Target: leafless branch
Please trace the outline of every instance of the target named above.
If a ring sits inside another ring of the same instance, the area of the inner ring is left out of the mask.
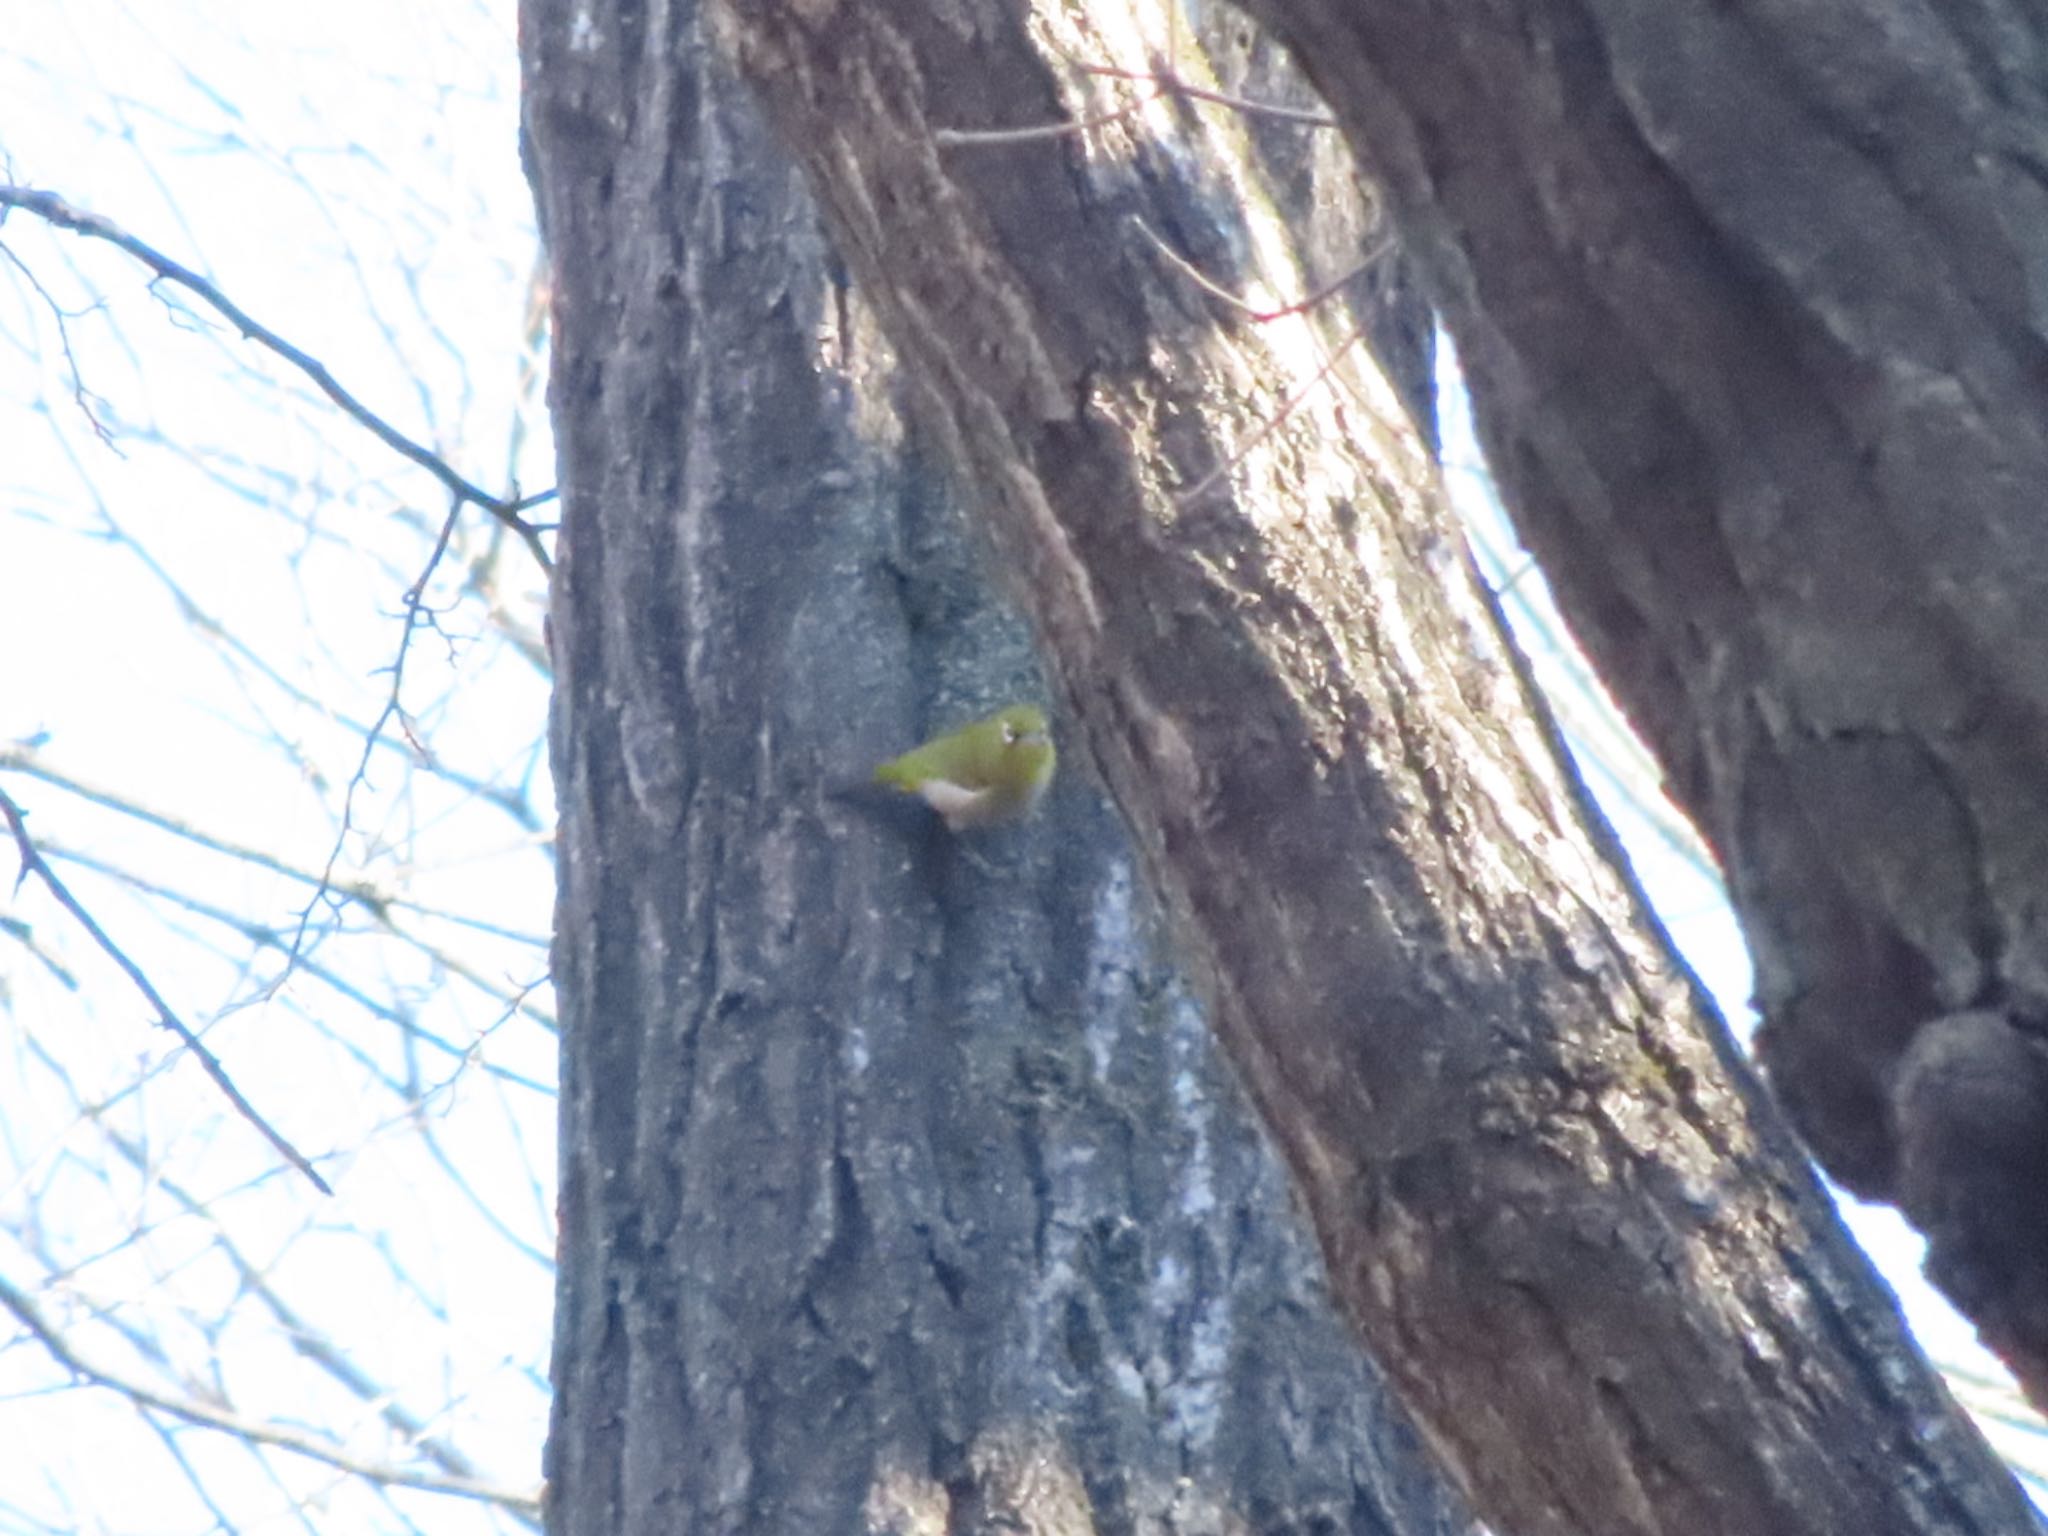
[[[986,147],[1025,143],[1074,135],[1127,118],[1153,98],[1142,98],[1123,107],[1082,119],[1009,128],[977,130],[940,128],[933,132],[933,141],[941,147]]]
[[[1361,326],[1353,331],[1329,355],[1313,377],[1283,403],[1270,419],[1263,422],[1257,431],[1228,458],[1192,487],[1176,497],[1176,504],[1183,508],[1192,506],[1216,488],[1236,466],[1283,425],[1309,396],[1334,370],[1346,352],[1363,337],[1365,329]]]
[[[138,965],[109,936],[43,859],[28,831],[20,809],[4,790],[0,790],[0,812],[11,828],[21,863],[20,881],[33,872],[97,945],[123,970],[157,1012],[159,1022],[178,1037],[245,1120],[260,1132],[285,1159],[298,1169],[323,1193],[332,1195],[332,1188],[306,1158],[268,1122],[237,1088],[219,1060],[171,1008]]]
[[[398,454],[429,472],[456,497],[458,504],[476,505],[519,536],[544,572],[553,568],[539,530],[521,515],[522,509],[546,501],[549,492],[511,502],[492,495],[462,476],[432,451],[414,442],[360,402],[334,378],[324,364],[252,318],[211,282],[105,218],[73,207],[55,193],[13,185],[0,185],[0,209],[19,208],[59,227],[115,245],[151,269],[158,277],[191,291],[232,324],[243,335],[297,368],[328,398]]]
[[[459,1072],[472,1062],[487,1076],[543,1097],[552,1097],[554,1086],[477,1056],[479,1040],[461,1043],[445,1039],[308,956],[300,956],[296,968],[371,1016],[455,1062]],[[187,892],[175,889],[106,860],[47,840],[42,846],[47,859],[76,865],[117,880],[139,894],[161,899],[231,932],[257,948],[282,955],[289,952],[285,936],[277,930]],[[533,986],[501,985],[446,951],[394,926],[386,929],[393,937],[407,944],[438,968],[471,984],[513,1013],[552,1032],[559,1030],[559,1020],[529,1000]],[[403,1095],[403,1086],[379,1071],[378,1078],[388,1088]],[[336,1041],[362,1059],[344,1036]]]
[[[224,1431],[246,1442],[288,1451],[381,1486],[400,1487],[475,1500],[501,1508],[530,1528],[539,1530],[539,1498],[471,1478],[420,1472],[361,1459],[312,1436],[190,1398],[173,1398],[144,1383],[87,1362],[44,1314],[33,1298],[0,1276],[0,1302],[60,1365],[85,1382],[119,1393],[137,1405],[193,1424]]]
[[[391,1387],[372,1378],[343,1348],[292,1307],[272,1283],[268,1272],[250,1259],[234,1241],[207,1202],[151,1167],[143,1147],[97,1115],[101,1130],[121,1157],[173,1200],[187,1216],[212,1228],[212,1246],[235,1271],[241,1293],[254,1298],[268,1311],[295,1353],[308,1360],[361,1402],[373,1408],[386,1425],[447,1476],[476,1481],[476,1467],[456,1446],[433,1432],[425,1422],[404,1408]]]
[[[97,437],[118,455],[120,451],[112,431],[101,418],[94,405],[106,405],[104,399],[86,387],[71,341],[68,322],[71,317],[42,283],[33,270],[4,242],[0,242],[0,254],[10,262],[43,300],[54,320],[70,378],[73,398]]]
[[[1183,97],[1226,107],[1239,112],[1314,128],[1336,128],[1336,119],[1324,114],[1246,98],[1191,83],[1179,74],[1176,64],[1178,27],[1169,32],[1167,61],[1163,69],[1137,71],[1083,60],[1056,48],[1066,64],[1083,74],[1153,87],[1150,93],[1120,108],[1078,120],[987,130],[935,129],[932,140],[942,147],[984,147],[1023,143],[1073,135],[1126,118],[1150,102],[1164,96]]]
[[[1244,113],[1315,128],[1336,128],[1336,119],[1327,115],[1241,97],[1190,83],[1169,66],[1166,70],[1144,72],[1091,63],[1068,56],[1067,62],[1081,73],[1155,86],[1157,94],[1185,97],[1223,106]]]
[[[1392,248],[1393,238],[1387,235],[1375,242],[1360,261],[1344,273],[1318,287],[1307,296],[1275,309],[1260,309],[1222,286],[1174,249],[1142,219],[1134,217],[1132,221],[1171,265],[1212,296],[1240,312],[1255,323],[1264,323],[1309,312],[1366,272]]]
[[[321,873],[288,861],[267,850],[224,837],[132,799],[107,786],[88,781],[49,765],[35,749],[13,744],[0,744],[0,771],[19,772],[189,842],[212,853],[258,867],[356,903],[382,927],[397,933],[391,914],[403,907],[426,917],[541,950],[550,942],[545,935],[526,932],[470,915],[424,903],[367,879],[338,880],[329,868],[324,882]]]
[[[448,548],[462,505],[459,496],[453,503],[425,566],[402,600],[403,625],[399,645],[391,667],[391,684],[384,706],[369,728],[361,756],[344,794],[341,822],[315,889],[299,917],[283,970],[271,989],[273,993],[288,979],[303,950],[314,912],[332,891],[334,872],[353,826],[356,795],[367,782],[368,769],[386,726],[396,719],[411,740],[400,701],[404,672],[414,638],[424,620],[432,622],[425,601],[425,591]]]

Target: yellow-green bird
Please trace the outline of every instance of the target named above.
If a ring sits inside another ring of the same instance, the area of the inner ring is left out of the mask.
[[[1034,705],[1017,704],[930,741],[875,768],[874,781],[924,798],[954,832],[1022,818],[1035,808],[1051,782],[1057,759],[1043,710]]]

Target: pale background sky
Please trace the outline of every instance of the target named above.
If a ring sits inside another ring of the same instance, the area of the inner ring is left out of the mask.
[[[119,976],[33,885],[0,898],[0,921],[28,925],[33,948],[0,932],[0,1280],[31,1296],[99,1366],[166,1391],[310,1429],[340,1425],[342,1451],[377,1463],[404,1460],[383,1411],[391,1405],[473,1461],[475,1478],[531,1493],[545,1424],[554,1193],[552,998],[542,981],[552,902],[544,679],[515,643],[537,637],[539,580],[516,548],[494,557],[480,516],[427,592],[440,621],[410,648],[402,700],[443,773],[423,771],[394,729],[357,796],[343,867],[469,922],[393,907],[394,940],[366,906],[316,916],[308,970],[270,992],[310,887],[19,772],[0,772],[43,843],[103,860],[175,894],[150,897],[72,860],[57,868],[228,1064],[241,1088],[337,1185],[323,1200],[232,1115]],[[188,299],[154,296],[130,257],[13,214],[0,241],[69,314],[64,327],[115,447],[102,444],[74,400],[56,320],[18,266],[0,257],[0,746],[39,739],[36,762],[115,798],[317,874],[335,844],[339,806],[389,688],[403,591],[418,577],[447,507],[440,490]],[[0,149],[8,179],[57,191],[213,278],[253,315],[319,358],[362,399],[492,490],[551,483],[550,447],[527,333],[537,241],[516,151],[517,73],[510,3],[319,6],[0,0]],[[111,1392],[60,1391],[68,1376],[0,1312],[0,1530],[205,1531],[220,1517],[245,1530],[517,1529],[470,1501],[413,1493],[379,1496],[334,1468],[137,1413]],[[368,1380],[347,1386],[277,1320],[274,1297]],[[271,926],[279,941],[238,932],[226,917]]]

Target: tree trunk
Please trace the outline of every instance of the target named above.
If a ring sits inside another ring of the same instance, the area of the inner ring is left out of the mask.
[[[1280,1167],[1152,933],[1130,849],[1078,754],[1032,825],[954,841],[913,803],[873,819],[827,793],[936,727],[1042,691],[1023,628],[984,590],[967,523],[898,411],[902,379],[825,247],[797,174],[757,125],[754,104],[682,9],[608,10],[583,34],[569,6],[530,5],[526,18],[530,152],[556,272],[554,386],[565,518],[553,621],[562,880],[555,973],[564,1008],[562,1234],[548,1518],[557,1533],[1346,1531],[1453,1534],[1470,1527],[1334,1312]]]
[[[1074,137],[974,138],[1100,110],[1099,91],[1050,68],[1009,5],[743,3],[720,13],[727,40],[803,162],[841,251],[910,378],[921,429],[965,488],[1211,1005],[1214,1026],[1295,1175],[1340,1301],[1478,1511],[1505,1533],[2025,1530],[2021,1498],[1929,1374],[1802,1163],[1609,859],[1435,494],[1427,455],[1382,378],[1340,352],[1353,327],[1320,311],[1258,326],[1192,282],[1308,290],[1285,227],[1238,210],[1261,174],[1238,123],[1165,104]],[[863,378],[873,349],[771,255],[798,234],[776,189],[727,169],[740,130],[692,50],[687,12],[528,3],[529,109],[558,280],[556,385],[566,516],[556,630],[564,885],[558,967],[566,1018],[564,1269],[551,1463],[558,1529],[843,1528],[856,1493],[879,1529],[941,1529],[982,1517],[995,1488],[1046,1487],[1034,1529],[1203,1529],[1203,1519],[1116,1500],[1151,1486],[1185,1416],[1122,1341],[1171,1310],[1160,1277],[1225,1308],[1233,1266],[1186,1267],[1174,1219],[1208,1203],[1131,1173],[1082,1199],[1101,1231],[1047,1210],[1055,1170],[1125,1160],[1156,1137],[1176,1168],[1171,1031],[1086,1029],[1110,875],[1093,872],[1100,824],[1050,822],[984,851],[941,842],[911,855],[820,808],[817,784],[916,735],[895,663],[863,640],[966,621],[953,590],[863,563],[875,434],[890,430]],[[1188,1496],[1265,1529],[1304,1528],[1309,1464],[1275,1465],[1275,1504],[1196,1461]],[[854,397],[830,429],[810,407],[823,332]],[[1113,45],[1072,13],[1042,14],[1034,35],[1090,59]],[[1248,1411],[1231,1443],[1331,1443],[1288,1426],[1256,1435]],[[1268,1362],[1292,1405],[1309,1349]],[[1198,1332],[1164,1327],[1168,1361],[1196,1356]],[[1373,1530],[1372,1515],[1323,1504],[1336,1529]],[[1162,1089],[1140,1104],[1113,1086],[1128,1071]],[[1121,1131],[1067,1117],[1107,1099]],[[984,652],[961,676],[1021,670]],[[1100,1390],[1059,1373],[1108,1365]],[[1043,950],[997,947],[1022,928]]]
[[[1931,8],[1820,3],[1652,6],[1551,0],[1430,11],[1345,0],[1253,0],[1308,65],[1389,196],[1465,358],[1488,457],[1575,630],[1664,763],[1673,790],[1720,855],[1757,964],[1762,1052],[1774,1086],[1830,1174],[1862,1196],[1901,1203],[1931,1239],[1929,1270],[2048,1409],[2048,624],[2048,321],[2048,45],[2038,15],[1978,0]]]

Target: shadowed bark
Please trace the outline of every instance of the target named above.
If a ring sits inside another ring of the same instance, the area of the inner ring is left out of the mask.
[[[1478,1512],[1505,1532],[1736,1532],[2025,1530],[2020,1496],[1934,1382],[1801,1161],[1611,862],[1436,496],[1427,452],[1381,376],[1342,349],[1357,324],[1329,308],[1262,327],[1191,283],[1187,263],[1229,288],[1307,291],[1285,222],[1242,212],[1261,184],[1240,124],[1166,103],[1080,137],[972,138],[1099,111],[1105,100],[1050,63],[1009,5],[748,4],[720,12],[725,39],[801,160],[845,261],[909,379],[921,433],[947,461],[1031,620],[1053,685],[1125,819],[1232,1062],[1292,1169],[1340,1302]],[[914,722],[847,732],[845,699],[875,700],[891,669],[852,642],[891,615],[837,505],[786,456],[740,486],[709,470],[703,447],[749,403],[744,369],[786,334],[785,388],[802,392],[816,322],[768,256],[787,232],[722,164],[680,13],[535,4],[528,5],[529,117],[559,275],[556,381],[566,489],[556,737],[565,863],[559,986],[572,1005],[565,1121],[565,1259],[552,1466],[558,1529],[834,1527],[865,1476],[868,1525],[918,1531],[980,1520],[1003,1488],[1040,1488],[1038,1529],[1207,1529],[1165,1513],[1149,1528],[1116,1502],[1122,1459],[1152,1456],[1135,1427],[1076,1475],[991,1409],[990,1332],[963,1346],[923,1312],[870,1313],[923,1263],[942,1280],[1032,1162],[957,1185],[897,1182],[896,1133],[818,1141],[805,1128],[862,1125],[875,1105],[949,1123],[976,1149],[1017,1101],[974,1099],[975,1060],[935,1080],[955,1037],[862,1023],[861,998],[788,1001],[788,979],[820,965],[915,978],[914,955],[992,956],[966,935],[899,950],[905,913],[1002,935],[1052,919],[1041,960],[1003,963],[963,998],[1063,996],[1086,926],[1056,916],[1097,878],[1071,863],[1032,885],[1033,858],[1078,858],[1073,834],[979,854],[943,843],[903,869],[865,837],[816,846],[804,836],[820,777],[898,747]],[[1090,58],[1120,46],[1079,12],[1034,17],[1040,40]],[[836,1309],[778,1283],[792,1249],[867,1301]],[[1090,1396],[1022,1389],[1031,1434],[1086,1423]],[[1069,1063],[1018,1077],[1035,1105],[1085,1063],[1037,1033],[1008,1056]],[[897,1407],[896,1383],[945,1382],[956,1360],[971,1408]],[[705,255],[751,229],[736,291],[702,289]],[[986,1316],[1030,1340],[1042,1287],[1020,1282]],[[765,582],[768,616],[723,642],[709,620]],[[891,1072],[848,1072],[851,1039],[897,1049]],[[710,353],[691,330],[729,313],[750,325]],[[955,1235],[927,1257],[918,1211],[942,1212]],[[1116,1339],[1084,1296],[1072,1340]],[[792,657],[826,656],[828,712]],[[1129,1233],[1150,1242],[1166,1205],[1132,1206]],[[1256,1530],[1293,1525],[1287,1501],[1247,1513]],[[1321,1518],[1361,1532],[1391,1519],[1357,1508]]]
[[[1154,935],[1131,852],[1064,719],[1054,721],[1071,763],[1030,825],[954,840],[911,801],[873,817],[832,792],[934,729],[1043,692],[1022,626],[987,592],[966,521],[902,414],[903,378],[828,251],[796,173],[687,9],[534,7],[527,13],[529,154],[555,264],[554,381],[564,515],[552,627],[562,880],[555,961],[564,1014],[561,1245],[548,1520],[557,1532],[632,1533],[1321,1532],[1456,1536],[1470,1526],[1334,1312],[1281,1170]]]
[[[1490,462],[1569,619],[1721,858],[1757,965],[1762,1053],[1774,1087],[1829,1173],[1861,1196],[1900,1203],[1931,1239],[1929,1271],[2048,1408],[2048,968],[2048,340],[2048,48],[2038,14],[1979,0],[1936,8],[1826,3],[1649,6],[1540,0],[1486,8],[1253,0],[1306,63],[1398,210],[1400,226],[1461,346]],[[1957,1116],[1910,1059],[1931,1029],[1947,1072],[2008,1077],[1995,1133]]]

